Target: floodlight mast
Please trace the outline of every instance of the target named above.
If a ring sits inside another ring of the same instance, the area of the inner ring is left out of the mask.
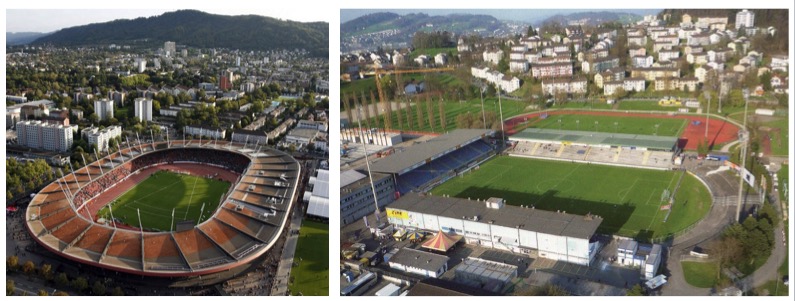
[[[361,137],[362,147],[363,147],[366,164],[369,180],[374,199],[373,199],[375,207],[376,219],[377,223],[380,222],[380,211],[378,203],[378,198],[373,181],[372,174],[370,167],[369,158],[367,152],[366,144],[364,140],[364,136]],[[358,126],[361,130],[361,106],[357,110],[357,120]],[[364,132],[361,133],[364,134]]]

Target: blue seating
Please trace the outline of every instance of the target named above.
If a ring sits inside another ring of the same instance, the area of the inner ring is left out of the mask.
[[[397,184],[397,190],[402,194],[404,194],[421,187],[451,172],[465,167],[469,164],[483,158],[487,154],[495,149],[491,145],[481,139],[473,142],[417,168],[398,177]]]

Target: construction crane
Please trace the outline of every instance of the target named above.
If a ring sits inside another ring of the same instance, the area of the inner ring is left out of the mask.
[[[379,100],[383,106],[387,106],[386,99],[382,85],[381,80],[381,76],[386,75],[393,74],[398,75],[403,74],[424,73],[443,72],[456,70],[451,67],[441,67],[439,68],[411,69],[399,70],[386,70],[378,68],[375,69],[375,77]],[[391,116],[387,116],[388,122],[385,122],[385,126],[386,130],[390,130],[391,124]],[[387,111],[388,115],[391,111],[391,107]]]

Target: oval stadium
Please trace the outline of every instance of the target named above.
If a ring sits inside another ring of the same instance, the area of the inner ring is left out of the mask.
[[[110,274],[125,274],[132,279],[153,279],[188,286],[218,283],[244,271],[259,261],[277,241],[288,220],[301,174],[300,164],[286,153],[259,145],[192,140],[188,141],[165,141],[129,146],[60,177],[36,194],[26,212],[26,224],[32,238],[45,248],[83,267],[95,268]]]

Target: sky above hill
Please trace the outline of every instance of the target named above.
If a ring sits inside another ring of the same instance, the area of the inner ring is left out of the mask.
[[[69,27],[106,22],[121,19],[134,19],[140,17],[148,17],[160,15],[176,9],[50,9],[7,9],[6,14],[6,32],[39,32],[46,33]],[[279,7],[272,7],[267,9],[234,8],[226,9],[214,9],[200,10],[208,13],[224,15],[261,15],[281,19],[304,22],[320,21],[331,22],[331,17],[322,10],[298,10]]]
[[[424,13],[430,15],[469,14],[481,14],[490,15],[500,20],[504,20],[519,21],[533,23],[541,21],[551,16],[558,14],[570,14],[579,12],[600,11],[628,12],[640,15],[655,14],[662,9],[456,9],[458,10],[450,9],[343,9],[340,13],[340,21],[343,23],[352,20],[361,16],[377,12],[393,12],[402,15],[413,13]]]

